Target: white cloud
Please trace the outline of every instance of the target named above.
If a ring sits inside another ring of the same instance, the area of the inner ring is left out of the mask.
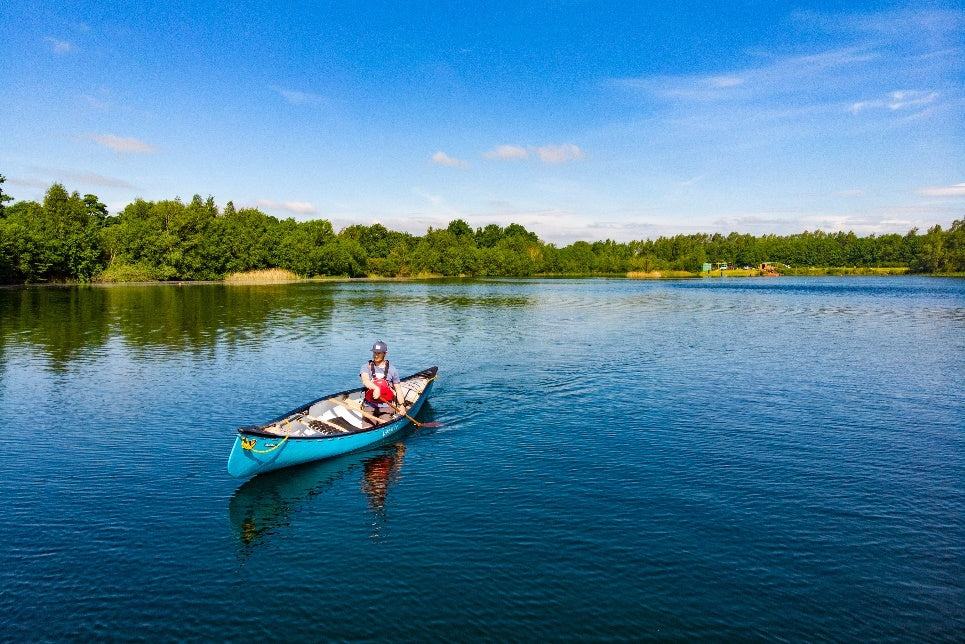
[[[919,107],[932,103],[938,98],[939,94],[933,91],[929,92],[912,90],[901,90],[890,93],[889,109],[894,110]]]
[[[720,88],[736,87],[743,84],[746,81],[742,78],[731,76],[719,76],[715,77],[707,78],[707,82],[711,87]]]
[[[110,109],[112,105],[110,101],[97,98],[88,94],[86,94],[81,96],[86,103],[86,104],[93,109],[102,111]]]
[[[46,37],[45,39],[51,46],[54,53],[62,55],[69,53],[74,50],[70,42],[61,40],[51,37]]]
[[[752,112],[771,102],[782,106],[848,105],[853,113],[874,108],[893,111],[922,109],[942,101],[950,104],[956,100],[956,91],[949,89],[945,79],[954,78],[960,69],[960,34],[965,12],[925,11],[895,11],[870,15],[824,14],[801,12],[795,14],[797,24],[804,29],[828,32],[835,36],[836,46],[799,55],[760,54],[765,63],[708,75],[643,77],[614,79],[613,85],[675,102],[689,101],[714,105],[719,108],[735,103],[739,109]],[[912,82],[911,89],[901,87]]]
[[[861,46],[839,48],[807,55],[771,58],[769,64],[738,70],[730,73],[711,75],[660,76],[614,79],[612,85],[634,91],[642,91],[666,100],[704,102],[760,99],[764,97],[776,98],[785,103],[791,97],[809,97],[815,94],[814,87],[821,87],[826,90],[849,82],[854,70],[874,64],[878,55]]]
[[[426,192],[420,188],[412,188],[412,193],[417,195],[436,207],[447,207],[445,198],[443,196]]]
[[[578,146],[571,144],[566,144],[562,145],[549,145],[536,148],[536,153],[543,162],[555,164],[584,159],[586,155]]]
[[[545,163],[561,163],[583,159],[587,156],[578,146],[571,144],[563,144],[561,145],[548,145],[526,148],[513,145],[500,145],[483,154],[485,159],[509,160],[529,159],[531,153]]]
[[[513,145],[500,145],[487,152],[483,156],[487,159],[511,160],[524,159],[528,157],[528,153],[525,148]]]
[[[63,172],[63,176],[83,184],[117,188],[136,189],[134,185],[125,180],[106,176],[94,173],[85,173]]]
[[[610,86],[625,93],[628,118],[608,124],[605,134],[631,153],[634,142],[645,157],[676,162],[697,174],[707,167],[689,163],[690,159],[713,159],[721,172],[750,177],[746,170],[752,163],[769,172],[783,166],[785,177],[798,176],[803,157],[828,168],[840,163],[845,148],[866,140],[891,151],[881,157],[885,166],[877,174],[888,171],[886,157],[901,154],[902,142],[915,140],[924,148],[923,132],[954,149],[954,124],[960,120],[965,93],[950,80],[961,75],[960,35],[952,35],[945,21],[928,21],[932,31],[902,28],[904,15],[890,17],[895,27],[890,36],[871,38],[865,30],[829,19],[825,26],[839,31],[836,37],[822,40],[825,49],[811,49],[811,40],[797,42],[801,48],[790,55],[780,52],[763,52],[745,66],[712,68],[707,74],[611,79]],[[819,159],[821,146],[829,146],[825,159]],[[873,162],[862,170],[874,176]],[[787,44],[795,44],[793,33]]]
[[[951,186],[941,187],[928,187],[917,190],[916,194],[929,197],[965,197],[965,182]]]
[[[939,93],[935,91],[907,90],[899,90],[890,92],[884,97],[875,100],[854,102],[849,110],[855,114],[868,109],[887,109],[893,111],[921,108],[933,103],[939,98]]]
[[[458,208],[451,205],[443,195],[430,193],[418,187],[412,187],[412,193],[427,201],[431,205],[431,209],[427,212],[423,211],[416,217],[417,219],[421,217],[423,221],[431,221],[437,217],[438,222],[430,225],[437,225],[444,220],[443,226],[447,225],[450,220],[457,218],[464,218],[466,215]]]
[[[90,134],[88,137],[101,145],[121,154],[148,153],[153,153],[157,151],[156,146],[150,144],[134,138],[124,138],[109,134]]]
[[[432,155],[431,160],[435,163],[450,167],[455,167],[466,168],[470,167],[468,163],[462,160],[450,157],[442,151],[437,151]]]
[[[290,201],[280,202],[262,199],[257,199],[256,204],[261,207],[271,210],[279,210],[296,214],[317,214],[317,209],[313,204],[309,202]]]
[[[271,89],[280,95],[289,103],[295,105],[319,104],[325,101],[324,97],[320,95],[308,92],[294,90],[290,90],[278,87],[272,87]]]
[[[19,177],[8,177],[8,184],[38,189],[37,197],[25,195],[16,195],[25,199],[37,199],[54,183],[61,183],[70,191],[77,190],[82,193],[93,192],[92,187],[111,188],[135,191],[139,188],[125,179],[107,176],[91,172],[79,172],[65,169],[40,166],[29,166],[26,170],[32,174],[37,175],[37,178]],[[116,210],[122,209],[125,204]]]
[[[13,176],[6,178],[6,182],[11,185],[35,188],[42,188],[44,189],[49,188],[52,182],[47,180],[25,178]]]

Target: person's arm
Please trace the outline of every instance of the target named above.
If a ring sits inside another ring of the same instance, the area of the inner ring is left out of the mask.
[[[373,392],[373,396],[376,400],[380,398],[380,391],[378,387],[374,384],[369,374],[363,371],[360,375],[362,382],[365,387]]]
[[[401,387],[401,381],[397,371],[393,364],[390,367],[390,374],[387,374],[391,380],[395,394],[395,399],[396,403],[404,412],[406,405],[404,398],[404,393]]]

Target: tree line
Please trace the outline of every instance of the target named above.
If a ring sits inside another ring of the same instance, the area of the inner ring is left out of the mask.
[[[0,174],[0,281],[7,283],[63,281],[214,280],[233,273],[274,268],[286,269],[300,276],[374,276],[399,277],[430,275],[489,277],[522,277],[544,274],[569,275],[608,275],[665,270],[697,272],[707,263],[756,266],[763,262],[782,263],[794,267],[909,267],[913,273],[965,272],[965,220],[956,220],[947,231],[936,225],[921,235],[916,228],[905,234],[857,236],[852,232],[806,232],[792,235],[692,234],[620,243],[610,240],[592,242],[580,241],[561,248],[545,243],[518,223],[503,227],[493,224],[474,229],[460,218],[420,236],[389,230],[380,224],[350,226],[337,232],[326,219],[298,222],[290,218],[281,220],[252,208],[236,209],[231,201],[220,210],[211,198],[194,197],[186,204],[179,199],[151,202],[138,199],[113,217],[94,194],[69,193],[60,183],[50,186],[42,203],[14,200],[1,189],[5,178]]]

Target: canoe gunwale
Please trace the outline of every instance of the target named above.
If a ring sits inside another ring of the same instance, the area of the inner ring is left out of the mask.
[[[251,425],[239,427],[236,432],[240,435],[274,439],[287,439],[293,441],[317,441],[349,436],[382,430],[396,423],[407,420],[406,416],[393,416],[385,421],[372,426],[351,430],[335,435],[323,435],[312,436],[280,434],[266,431],[262,428],[280,423],[293,416],[300,413],[306,413],[315,404],[329,399],[364,391],[364,387],[355,388],[323,396],[306,404],[301,405],[261,425]],[[437,367],[433,366],[401,378],[400,382],[423,377],[428,380],[425,387],[416,400],[411,404],[417,404],[425,395],[432,380],[437,375]]]

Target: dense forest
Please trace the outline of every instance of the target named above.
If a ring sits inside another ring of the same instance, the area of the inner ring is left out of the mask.
[[[610,241],[580,241],[561,248],[542,242],[536,234],[515,223],[504,228],[494,224],[474,229],[459,218],[443,229],[430,229],[422,236],[388,230],[383,225],[353,225],[336,232],[328,220],[281,220],[251,208],[236,209],[231,201],[220,211],[211,197],[151,202],[138,200],[113,217],[95,195],[70,193],[60,184],[51,185],[42,203],[15,200],[1,190],[4,179],[0,174],[0,283],[65,281],[216,280],[236,272],[280,268],[304,276],[376,276],[399,277],[427,275],[466,276],[607,275],[668,270],[698,272],[705,263],[725,262],[737,266],[774,262],[794,267],[909,267],[913,273],[965,272],[965,220],[957,220],[947,231],[936,225],[921,235],[916,228],[905,234],[858,237],[854,233],[814,231],[791,235],[695,234],[621,243]]]

